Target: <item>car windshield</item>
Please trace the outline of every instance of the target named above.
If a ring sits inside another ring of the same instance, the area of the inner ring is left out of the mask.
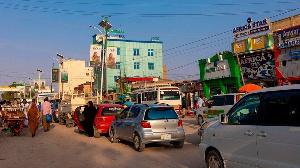
[[[101,114],[104,115],[118,115],[116,114],[124,108],[121,107],[105,107],[104,109],[103,107]]]
[[[151,120],[168,119],[178,119],[178,116],[173,108],[167,107],[154,107],[156,108],[151,108],[147,110],[145,114],[145,118],[143,119],[147,120]]]

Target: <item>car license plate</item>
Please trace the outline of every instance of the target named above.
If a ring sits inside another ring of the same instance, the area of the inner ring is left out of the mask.
[[[161,139],[166,140],[170,140],[171,138],[171,134],[162,134],[161,137]]]

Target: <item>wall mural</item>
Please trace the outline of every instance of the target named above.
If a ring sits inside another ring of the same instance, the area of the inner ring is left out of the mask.
[[[275,65],[274,54],[271,50],[267,52],[260,52],[243,55],[241,55],[240,60],[241,65],[244,78],[245,81],[253,80],[266,79],[271,79],[276,77],[275,74]]]

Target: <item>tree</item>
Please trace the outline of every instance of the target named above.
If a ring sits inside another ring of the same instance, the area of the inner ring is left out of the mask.
[[[11,101],[14,100],[14,93],[16,93],[11,91],[7,91],[1,94],[2,99]]]

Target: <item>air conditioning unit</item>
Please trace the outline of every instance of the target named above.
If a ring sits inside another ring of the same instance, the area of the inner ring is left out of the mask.
[[[211,62],[210,63],[210,58],[207,58],[206,61],[209,65]]]

